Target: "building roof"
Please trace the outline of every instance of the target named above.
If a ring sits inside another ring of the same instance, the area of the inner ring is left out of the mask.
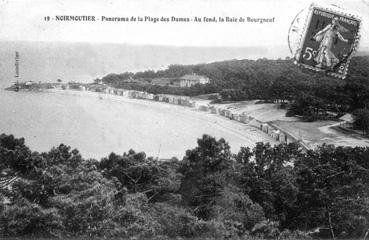
[[[179,79],[187,80],[198,81],[200,81],[203,77],[204,79],[204,76],[192,74],[188,74],[183,76]]]
[[[31,85],[35,83],[32,81],[28,81],[24,84],[28,86],[29,85]]]
[[[346,114],[344,115],[340,118],[339,119],[343,121],[345,121],[349,123],[353,123],[354,122],[354,118],[353,118],[352,114]]]
[[[12,184],[16,182],[16,181],[20,179],[19,177],[11,175],[7,176],[0,176],[0,193],[2,200],[0,200],[3,204],[10,204],[11,202],[10,198],[14,195]],[[3,175],[2,173],[1,175]]]
[[[7,189],[9,190],[13,187],[11,187],[14,182],[19,179],[17,176],[6,176],[4,177],[0,177],[0,192],[1,192]]]
[[[172,80],[173,82],[173,78],[155,78],[151,80],[151,83],[155,85],[162,85],[160,86],[170,85],[171,83]]]

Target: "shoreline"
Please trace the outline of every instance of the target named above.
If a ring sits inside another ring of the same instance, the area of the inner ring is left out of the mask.
[[[202,106],[206,101],[198,101],[194,100],[196,103],[196,107],[191,107],[152,100],[132,98],[125,96],[116,95],[105,93],[94,92],[86,90],[71,90],[49,89],[44,91],[45,92],[61,95],[69,96],[84,97],[97,98],[101,97],[100,101],[112,101],[118,103],[125,103],[153,108],[157,108],[161,111],[180,116],[182,121],[189,122],[193,119],[197,121],[201,121],[205,124],[209,124],[227,133],[243,140],[243,144],[240,146],[254,147],[257,142],[268,142],[272,145],[279,143],[263,132],[256,126],[251,124],[247,124],[235,121],[220,115],[198,109],[197,107]],[[223,138],[230,143],[232,139]],[[235,152],[239,150],[232,147],[232,151]],[[197,135],[196,139],[202,137]],[[190,119],[187,119],[189,115]]]
[[[54,90],[57,91],[69,91],[69,93],[83,92],[89,95],[97,94],[109,99],[124,99],[132,103],[138,100],[146,100],[141,102],[148,102],[167,105],[172,107],[176,106],[198,112],[206,113],[213,116],[210,121],[214,119],[221,119],[230,122],[215,126],[242,137],[250,145],[259,141],[272,143],[272,145],[283,143],[297,143],[304,151],[314,149],[323,142],[319,139],[314,138],[308,133],[313,133],[325,140],[329,144],[334,144],[338,146],[369,146],[368,140],[358,136],[354,137],[341,134],[336,131],[331,134],[327,134],[321,126],[329,127],[330,123],[326,121],[318,121],[310,125],[303,122],[299,119],[295,117],[285,117],[287,110],[278,108],[275,104],[256,104],[257,100],[251,101],[244,101],[226,104],[211,104],[209,100],[199,99],[195,97],[182,96],[162,94],[151,94],[144,92],[133,90],[118,89],[107,87],[104,92],[100,93],[89,90]],[[259,140],[252,137],[253,141],[249,140],[250,133],[245,133],[242,128],[246,126],[259,134]],[[300,135],[300,130],[289,127],[297,125],[304,129],[304,136]]]
[[[25,93],[49,93],[61,96],[69,96],[80,97],[92,103],[103,106],[113,112],[118,111],[110,117],[113,122],[124,117],[119,111],[126,104],[133,105],[133,111],[137,108],[139,116],[141,108],[147,109],[152,114],[157,115],[156,119],[160,122],[172,119],[178,122],[175,126],[171,123],[159,127],[155,125],[147,126],[148,122],[143,122],[145,130],[154,134],[164,134],[160,128],[167,128],[163,137],[172,138],[174,142],[181,138],[188,149],[195,145],[197,139],[204,134],[208,134],[218,138],[222,137],[230,144],[232,152],[237,152],[239,148],[243,146],[253,148],[257,142],[268,142],[272,145],[283,143],[298,143],[303,150],[315,149],[320,140],[316,144],[308,138],[299,138],[293,126],[303,126],[305,132],[310,125],[295,118],[286,118],[283,111],[274,104],[255,104],[255,101],[246,101],[224,104],[210,104],[210,101],[194,97],[160,94],[151,94],[144,92],[106,87],[103,92],[94,91],[90,89],[63,89],[55,88],[38,91],[28,90],[19,90]],[[343,135],[327,134],[313,124],[308,132],[313,132],[329,143],[339,146],[368,146],[367,141],[358,143],[358,139],[342,140],[348,138]],[[185,154],[183,149],[176,152],[175,148],[170,149],[171,143],[167,142],[165,147],[159,139],[160,147],[173,154],[165,155],[165,159],[173,156],[181,158]],[[147,151],[153,146],[140,145],[136,143],[128,146],[139,151],[143,151],[151,156],[156,156],[152,151]],[[95,110],[86,105],[83,111],[95,114]],[[119,136],[117,140],[113,135],[112,140],[120,142],[128,138]],[[105,131],[109,126],[103,125],[101,131]],[[178,127],[188,129],[188,131],[176,130]],[[153,143],[147,142],[147,136],[137,138],[143,138],[149,145]],[[137,128],[142,128],[135,123],[131,124]],[[192,133],[192,142],[187,141]],[[94,116],[93,120],[99,119],[99,116]],[[130,116],[137,113],[132,111]],[[319,126],[326,126],[318,122]],[[115,104],[116,108],[110,108]],[[132,138],[132,132],[128,139]],[[109,143],[115,145],[114,141]]]
[[[161,107],[168,109],[173,109],[182,110],[188,113],[193,113],[195,117],[204,121],[207,121],[214,116],[214,120],[217,120],[217,125],[222,126],[218,121],[222,122],[225,121],[231,125],[234,124],[239,126],[237,127],[245,127],[247,126],[254,130],[258,130],[260,134],[265,135],[265,139],[269,139],[269,137],[261,131],[256,126],[238,122],[217,114],[213,114],[207,111],[201,110],[196,107],[203,106],[206,101],[196,101],[197,106],[191,107],[175,104],[168,103],[159,101],[151,100],[136,98],[131,98],[124,96],[95,92],[84,90],[85,91],[75,90],[66,90],[52,89],[48,89],[43,92],[55,93],[54,94],[74,96],[83,97],[90,97],[97,98],[101,95],[103,101],[108,100],[116,102],[121,102],[140,105],[151,107],[155,106],[160,108]],[[226,129],[233,131],[240,136],[247,137],[241,133],[236,132],[237,129],[231,129],[224,127]],[[269,142],[274,142],[272,138]]]
[[[0,119],[3,123],[0,127],[0,131],[18,137],[24,137],[28,145],[33,149],[40,152],[48,151],[62,143],[68,146],[73,146],[78,149],[85,158],[93,158],[98,160],[108,156],[111,152],[122,153],[132,149],[138,152],[145,152],[147,156],[162,159],[169,159],[173,157],[180,159],[185,156],[186,150],[196,147],[198,139],[205,134],[212,136],[218,139],[223,138],[229,143],[232,152],[237,153],[241,147],[247,147],[254,148],[257,142],[268,142],[272,145],[278,143],[253,125],[241,123],[211,112],[198,110],[197,108],[165,103],[152,100],[151,101],[89,91],[50,89],[36,92],[24,90],[18,92],[6,91],[0,97],[4,103],[2,109],[4,113]]]

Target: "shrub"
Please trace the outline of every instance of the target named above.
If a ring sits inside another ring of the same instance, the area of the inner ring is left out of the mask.
[[[0,217],[0,228],[2,231],[3,235],[8,236],[30,235],[53,236],[58,236],[62,229],[62,219],[58,212],[56,208],[42,209],[39,205],[30,202],[26,200],[22,200],[15,203],[14,205],[6,206]]]
[[[150,213],[150,207],[148,203],[148,199],[145,194],[139,193],[134,194],[128,194],[126,197],[125,204],[118,206],[114,213],[112,215],[112,219],[121,226],[121,227],[125,229],[125,235],[121,235],[118,237],[126,237],[151,238],[158,235],[161,231],[161,227],[157,220]]]
[[[261,236],[265,238],[275,238],[279,236],[280,235],[279,226],[279,222],[272,221],[268,220],[264,220],[254,225],[256,226],[254,226],[251,231],[254,234]]]
[[[166,203],[157,203],[153,205],[152,214],[157,217],[158,221],[162,228],[162,234],[171,237],[184,237],[188,238],[199,237],[199,231],[198,233],[200,223],[197,217],[193,215],[188,211],[183,208],[175,206],[170,205]]]
[[[254,203],[246,194],[244,194],[239,190],[234,187],[227,186],[224,189],[221,196],[216,200],[216,204],[214,207],[213,213],[217,215],[213,217],[223,222],[228,230],[233,232],[233,236],[239,235],[238,236],[242,235],[252,228],[256,224],[264,219],[264,213],[262,207],[258,204]]]
[[[282,231],[279,236],[278,239],[283,240],[293,240],[297,239],[302,240],[309,240],[313,238],[308,234],[310,233],[304,232],[299,230],[291,231],[287,229],[283,231]]]

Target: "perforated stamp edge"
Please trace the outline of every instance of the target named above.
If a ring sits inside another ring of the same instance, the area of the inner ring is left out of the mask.
[[[308,28],[315,9],[320,10],[326,11],[334,14],[355,19],[358,23],[358,30],[354,41],[351,46],[352,50],[346,61],[345,67],[342,74],[340,74],[333,72],[327,72],[328,75],[339,78],[344,79],[347,74],[351,59],[353,57],[359,46],[360,39],[361,35],[360,30],[361,32],[362,21],[361,17],[350,13],[342,9],[330,7],[318,5],[316,3],[312,3],[309,8],[309,12],[303,26],[303,30],[301,34],[298,46],[299,46],[295,54],[295,59],[294,63],[299,66],[316,72],[324,72],[325,70],[305,64],[301,63],[297,61],[302,53],[302,48],[304,44],[305,40],[307,36]]]

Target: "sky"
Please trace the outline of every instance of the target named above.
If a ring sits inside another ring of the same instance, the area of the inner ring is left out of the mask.
[[[236,0],[159,0],[155,1],[149,0],[58,0],[0,0],[0,41],[40,41],[112,43],[143,45],[230,47],[266,46],[270,47],[283,45],[287,44],[288,30],[293,19],[299,11],[309,6],[311,2],[304,0],[251,0],[246,1]],[[83,22],[45,21],[44,17],[49,16],[54,19],[56,15],[87,15],[94,16],[100,19],[101,16],[112,17],[163,17],[196,17],[231,17],[274,18],[274,22],[268,23],[237,23],[227,22],[221,23],[189,22],[156,22]],[[328,1],[314,1],[318,3],[334,4],[352,13],[359,15],[363,20],[361,47],[369,47],[369,0],[361,0],[346,1],[340,0],[330,0]]]

